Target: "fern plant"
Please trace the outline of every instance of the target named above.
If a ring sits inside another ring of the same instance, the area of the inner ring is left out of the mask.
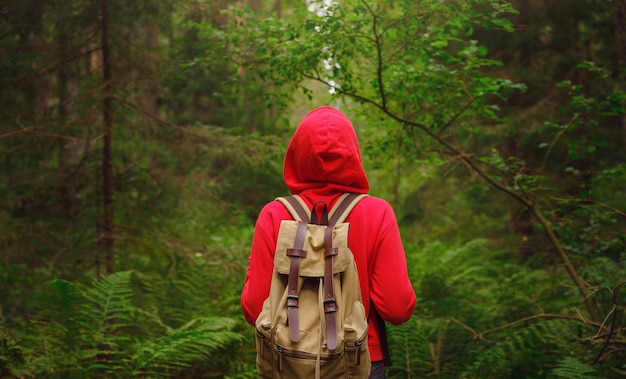
[[[388,376],[391,378],[415,378],[422,377],[429,373],[436,371],[436,358],[433,353],[436,349],[428,340],[436,330],[418,317],[413,317],[409,322],[396,326],[387,328],[387,332],[392,364],[388,369]]]
[[[134,353],[130,362],[130,377],[171,378],[172,374],[189,368],[195,363],[200,362],[211,356],[211,352],[218,351],[222,348],[229,345],[234,341],[239,341],[243,338],[235,333],[229,331],[234,325],[234,320],[226,318],[207,318],[193,320],[181,328],[171,331],[166,335],[154,341],[147,341],[140,346],[140,350]]]
[[[191,319],[181,326],[173,328],[163,323],[156,313],[139,308],[133,304],[134,295],[131,271],[124,271],[107,276],[83,289],[67,281],[54,280],[45,288],[38,319],[32,329],[25,331],[22,340],[15,342],[23,359],[8,361],[3,351],[2,361],[11,375],[18,377],[75,378],[169,378],[193,365],[209,360],[224,347],[242,341],[242,335],[231,330],[237,322],[231,319],[211,317]]]
[[[596,374],[596,370],[592,367],[572,357],[566,356],[559,360],[558,366],[551,371],[551,376],[556,379],[596,379],[600,378]]]
[[[407,345],[415,355],[395,354],[391,377],[403,378],[424,376],[481,378],[486,377],[527,377],[542,378],[555,360],[571,347],[580,326],[570,321],[543,319],[532,320],[501,329],[497,327],[535,314],[560,313],[570,305],[560,294],[561,278],[549,271],[527,266],[508,257],[505,251],[490,248],[488,240],[477,239],[458,245],[449,242],[428,241],[419,245],[406,244],[409,269],[419,300],[414,318],[419,321],[419,328],[405,326],[388,328],[393,351],[402,352]]]
[[[226,329],[219,329],[237,332],[246,342],[229,345],[230,354],[213,354],[208,365],[195,364],[193,368],[184,369],[184,377],[199,378],[202,374],[211,377],[219,377],[249,373],[254,371],[255,361],[254,329],[244,321],[240,303],[241,284],[245,275],[246,265],[242,264],[249,253],[248,243],[251,239],[252,229],[248,227],[238,228],[232,225],[225,225],[220,228],[213,228],[210,233],[205,233],[205,240],[202,246],[192,247],[167,256],[169,261],[158,270],[135,272],[134,285],[137,289],[135,302],[140,308],[152,310],[151,314],[158,316],[158,320],[162,325],[154,325],[153,329],[159,331],[152,339],[159,338],[174,329],[188,330],[188,320],[205,320],[209,318],[217,320],[230,320]],[[194,328],[199,328],[200,324],[196,322]]]

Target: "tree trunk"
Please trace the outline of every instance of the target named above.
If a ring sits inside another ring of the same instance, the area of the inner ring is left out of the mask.
[[[103,147],[102,164],[103,186],[103,232],[101,244],[104,255],[106,273],[109,274],[113,273],[114,243],[113,213],[113,188],[112,155],[111,149],[112,141],[112,109],[111,86],[111,68],[109,39],[108,6],[107,0],[101,0],[102,14],[102,29],[101,34],[102,42],[102,64],[103,86]]]
[[[282,1],[280,0],[276,0],[275,5],[276,16],[279,20],[280,19],[282,18]]]
[[[153,119],[158,117],[157,101],[159,96],[159,88],[158,79],[150,75],[146,79],[140,80],[140,87],[139,102],[142,110],[147,116],[147,122],[150,126],[154,123]],[[144,68],[151,72],[155,72],[154,63],[159,59],[155,52],[157,51],[159,34],[160,30],[158,26],[148,24],[143,27],[148,49],[146,56],[149,61],[145,63]],[[141,72],[137,74],[141,77]]]
[[[259,13],[261,9],[261,4],[260,0],[248,0],[248,5],[254,12]]]
[[[80,162],[81,158],[81,149],[85,147],[73,138],[72,126],[74,119],[72,108],[77,96],[78,90],[78,82],[71,68],[72,62],[66,63],[64,61],[67,54],[70,54],[72,41],[68,42],[64,36],[60,37],[59,44],[58,62],[59,68],[57,78],[58,82],[57,87],[58,99],[58,116],[62,123],[69,126],[67,133],[70,137],[59,139],[59,167],[64,173],[68,175],[74,170],[74,166]],[[66,218],[70,218],[74,213],[76,209],[76,192],[74,187],[66,179],[60,184],[59,191],[62,199],[63,207],[63,211]],[[58,29],[61,30],[63,25],[58,25]]]
[[[523,41],[520,47],[519,63],[523,66],[529,66],[531,63],[531,58],[532,50],[531,41],[529,37],[533,32],[531,29],[531,17],[532,11],[530,3],[530,0],[521,0],[519,15],[522,29],[521,33],[523,37]]]
[[[622,92],[626,92],[626,0],[614,0],[614,16],[616,44],[618,63],[618,83],[618,90]],[[622,113],[621,118],[623,137],[623,144],[626,148],[626,113]],[[626,101],[623,102],[622,109],[626,106]]]

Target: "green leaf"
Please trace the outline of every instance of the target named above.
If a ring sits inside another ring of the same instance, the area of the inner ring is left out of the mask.
[[[446,40],[438,40],[430,43],[431,46],[435,48],[442,48],[448,46],[448,41]]]

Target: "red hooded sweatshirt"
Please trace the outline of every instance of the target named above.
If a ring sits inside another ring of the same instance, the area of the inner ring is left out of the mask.
[[[370,187],[362,165],[357,137],[350,121],[342,112],[328,106],[315,109],[307,114],[297,129],[287,149],[284,165],[284,180],[291,193],[301,196],[310,208],[318,200],[324,200],[331,208],[343,192],[367,193]],[[396,325],[409,320],[415,308],[416,296],[408,276],[406,259],[394,211],[384,199],[368,196],[359,202],[346,219],[350,224],[348,243],[354,255],[358,271],[363,302],[369,315],[371,301],[379,314],[384,320]],[[246,320],[253,326],[261,311],[264,300],[268,297],[273,270],[273,259],[281,219],[292,219],[286,208],[278,201],[273,201],[264,206],[257,219],[241,301]],[[383,360],[378,327],[371,319],[368,338],[371,360],[375,362]]]

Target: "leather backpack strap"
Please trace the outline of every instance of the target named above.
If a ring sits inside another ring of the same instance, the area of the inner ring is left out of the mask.
[[[306,258],[307,253],[303,248],[307,229],[307,225],[310,221],[309,213],[302,199],[296,196],[276,197],[288,210],[292,216],[298,223],[296,234],[294,241],[294,247],[291,249],[287,249],[286,255],[290,257],[290,265],[287,286],[287,321],[290,333],[290,337],[293,342],[300,342],[298,306],[299,301],[298,290],[298,284],[300,263],[302,258]]]
[[[362,198],[370,196],[366,194],[344,193],[340,197],[335,205],[328,215],[329,218],[328,225],[335,225],[344,221],[345,219],[351,211]],[[279,201],[287,208],[294,219],[299,221],[303,221],[307,223],[311,222],[310,212],[306,203],[297,195],[290,195],[292,196],[279,197],[275,199]]]
[[[318,200],[313,206],[311,213],[311,219],[310,224],[323,225],[329,226],[329,220],[328,207],[326,203],[322,200]],[[319,203],[323,206],[322,209],[321,216],[317,211]]]
[[[307,223],[298,220],[298,225],[296,231],[296,235],[293,249],[287,249],[286,255],[290,257],[290,266],[288,278],[288,283],[287,287],[288,293],[286,302],[287,306],[287,321],[289,325],[290,337],[293,342],[300,342],[299,328],[298,305],[299,299],[298,290],[299,267],[302,258],[306,258],[307,252],[303,250],[305,237],[307,229]]]
[[[383,356],[383,366],[387,367],[392,365],[391,357],[388,345],[388,341],[385,322],[380,315],[379,315],[373,302],[371,300],[370,305],[370,314],[368,318],[368,322],[373,317],[375,322],[378,329],[379,336],[379,340]]]
[[[295,220],[302,221],[306,223],[310,223],[310,213],[307,206],[304,202],[300,197],[296,195],[280,197],[276,198],[276,200],[280,201],[287,209]]]
[[[337,345],[337,326],[336,322],[337,316],[337,306],[334,294],[333,275],[333,257],[338,254],[338,249],[332,246],[333,226],[328,226],[325,231],[324,235],[325,253],[324,286],[324,309],[327,333],[327,347],[330,351],[336,349]]]
[[[343,193],[331,211],[329,215],[330,219],[328,224],[333,226],[344,221],[345,219],[361,199],[368,196],[367,194]]]
[[[357,201],[367,195],[353,193],[342,195],[333,209],[324,235],[325,253],[324,288],[324,308],[327,332],[327,349],[334,350],[337,346],[337,306],[334,293],[333,276],[333,257],[338,254],[338,249],[332,246],[332,239],[335,225],[344,221],[348,214],[355,206]]]

